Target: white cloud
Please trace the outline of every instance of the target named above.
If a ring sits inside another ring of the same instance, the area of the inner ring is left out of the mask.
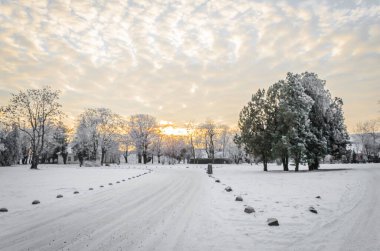
[[[118,2],[45,1],[0,2],[0,82],[3,90],[22,89],[49,84],[63,91],[64,107],[71,116],[87,106],[106,106],[124,114],[156,112],[155,116],[175,121],[203,120],[212,115],[231,124],[235,124],[240,110],[254,92],[260,87],[266,87],[285,76],[286,72],[314,71],[324,78],[334,94],[349,100],[345,104],[346,114],[351,123],[356,119],[376,116],[376,105],[380,63],[380,5],[370,1],[301,1],[199,1],[166,3],[158,1]],[[368,109],[364,112],[357,110],[355,96],[358,89],[362,90]]]

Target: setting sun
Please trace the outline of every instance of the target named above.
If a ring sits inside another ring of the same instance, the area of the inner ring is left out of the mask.
[[[162,134],[168,135],[183,136],[187,135],[187,130],[184,128],[177,127],[171,126],[168,126],[160,128]]]

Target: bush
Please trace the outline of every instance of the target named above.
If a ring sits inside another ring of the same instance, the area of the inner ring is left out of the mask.
[[[100,163],[93,161],[85,161],[83,165],[85,167],[99,167],[101,166]]]
[[[197,158],[195,159],[190,159],[189,164],[207,164],[211,163],[214,164],[231,164],[234,162],[231,159],[227,158],[215,158],[214,160],[207,158],[203,159],[201,158]]]

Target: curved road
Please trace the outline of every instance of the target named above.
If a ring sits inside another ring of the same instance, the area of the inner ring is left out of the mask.
[[[0,219],[0,250],[141,250],[197,250],[197,244],[203,236],[202,231],[208,232],[212,227],[207,225],[209,214],[206,210],[208,201],[205,190],[205,185],[209,179],[202,169],[162,169],[145,176],[119,184],[114,184],[115,188],[107,191],[98,190],[96,193],[78,198],[57,201],[48,207],[41,204],[32,210],[23,212],[18,215],[13,214]]]

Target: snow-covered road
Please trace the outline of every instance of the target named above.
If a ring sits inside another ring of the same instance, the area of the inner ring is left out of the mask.
[[[93,194],[59,201],[46,207],[42,204],[32,210],[8,217],[3,217],[0,222],[0,250],[128,250],[197,250],[198,238],[202,238],[202,230],[210,230],[213,226],[207,226],[207,206],[208,201],[204,185],[208,178],[201,169],[161,169],[147,175],[115,185],[112,190],[94,192]]]

